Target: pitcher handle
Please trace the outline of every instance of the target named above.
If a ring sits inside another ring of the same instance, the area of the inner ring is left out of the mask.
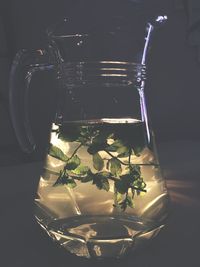
[[[9,104],[11,119],[15,134],[19,144],[22,150],[27,153],[31,153],[35,150],[36,146],[35,140],[32,131],[29,116],[28,99],[31,80],[34,74],[39,71],[47,71],[54,70],[54,65],[50,64],[49,61],[47,52],[44,50],[29,51],[25,50],[20,50],[17,54],[14,59],[11,69],[9,81]]]

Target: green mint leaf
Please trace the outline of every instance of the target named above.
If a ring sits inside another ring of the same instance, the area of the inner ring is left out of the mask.
[[[81,181],[82,183],[86,183],[92,181],[93,181],[95,174],[94,175],[90,169],[89,169],[86,176],[84,177],[82,177]]]
[[[84,126],[81,126],[80,131],[80,135],[86,139],[90,139],[89,140],[93,137],[94,137],[96,132],[95,127],[90,125],[91,126],[86,125],[82,125]]]
[[[111,173],[115,176],[119,176],[120,175],[122,171],[121,164],[118,159],[114,158],[113,158],[109,160],[110,162],[110,169]]]
[[[74,170],[75,169],[79,166],[81,162],[80,158],[76,155],[72,157],[67,163],[65,167],[65,169],[70,170]]]
[[[83,183],[86,183],[92,181],[93,181],[93,176],[89,174],[86,175],[86,176],[81,179],[82,184]]]
[[[117,150],[118,150],[123,147],[124,147],[124,143],[120,140],[115,140],[114,143],[108,146],[107,147],[106,149],[111,152],[117,152]]]
[[[113,175],[109,172],[105,171],[101,172],[99,174],[101,177],[108,178]]]
[[[93,155],[100,151],[104,150],[106,148],[107,144],[105,143],[92,143],[87,150],[89,154]]]
[[[127,195],[123,200],[118,202],[117,205],[118,206],[124,211],[128,208],[127,207],[135,208],[134,207],[133,199],[129,196]]]
[[[116,181],[115,184],[116,191],[120,193],[120,194],[124,194],[128,191],[129,185],[130,184],[128,184],[124,181],[120,179],[121,180]]]
[[[86,175],[88,173],[89,169],[89,167],[87,166],[83,166],[85,165],[80,164],[77,168],[72,171],[74,174],[81,175]]]
[[[141,169],[139,165],[136,165],[132,164],[131,167],[131,172],[138,172],[136,173],[141,174]]]
[[[118,158],[127,158],[129,156],[129,152],[127,150],[126,152],[118,154]]]
[[[97,131],[96,134],[96,135],[93,139],[93,143],[99,144],[103,144],[107,143],[107,140],[110,135],[110,132],[107,130],[102,128],[102,129]]]
[[[122,146],[117,149],[118,157],[121,158],[128,157],[130,152],[130,149],[129,148],[125,146]]]
[[[118,204],[123,201],[123,194],[122,194],[118,192],[116,192],[116,200]]]
[[[103,190],[101,189],[108,191],[109,191],[110,187],[109,182],[105,175],[105,172],[104,174],[102,173],[98,173],[94,175],[93,180],[93,184],[95,184],[96,185],[98,189]]]
[[[94,168],[98,171],[101,171],[102,170],[104,166],[104,162],[99,153],[97,153],[93,155],[93,164]]]
[[[98,131],[93,132],[93,135],[96,135],[92,138],[90,136],[90,139],[92,139],[92,142],[89,147],[88,149],[88,153],[92,154],[92,155],[98,152],[99,151],[104,150],[107,146],[107,140],[108,134],[106,132],[97,130]]]
[[[108,179],[106,179],[101,183],[103,184],[102,189],[108,192],[110,188],[109,182]]]
[[[142,123],[137,123],[133,125],[126,124],[122,125],[121,124],[119,128],[117,128],[114,134],[115,135],[115,139],[119,139],[126,146],[134,149],[137,156],[143,150],[147,144],[146,136],[145,135],[144,124]],[[132,127],[133,127],[133,129],[131,134],[130,136],[131,128]]]
[[[76,187],[77,185],[74,179],[72,178],[68,178],[66,183],[64,184],[68,185],[66,186],[72,189]]]
[[[76,187],[77,184],[76,183],[73,178],[69,177],[67,173],[63,170],[59,172],[61,173],[60,174],[57,180],[54,184],[53,186],[66,185],[70,188],[72,189],[72,188]]]
[[[133,180],[137,180],[141,178],[141,173],[140,166],[132,165],[130,167],[130,174],[133,178]]]
[[[144,190],[146,187],[146,183],[142,180],[144,179],[140,178],[138,179],[133,182],[133,186],[139,190]]]
[[[132,199],[134,199],[135,193],[135,189],[131,189],[132,195]]]
[[[62,150],[56,146],[55,146],[51,144],[50,147],[49,151],[49,155],[58,159],[65,162],[68,160],[68,157],[64,154]]]
[[[126,198],[125,200],[121,202],[118,204],[123,212],[124,211],[125,211],[127,207],[127,205]]]
[[[127,206],[132,207],[130,208],[134,208],[134,206],[133,199],[129,196],[127,196],[126,199]]]
[[[63,169],[62,172],[61,170],[58,178],[56,182],[55,182],[53,186],[57,186],[66,184],[68,179],[68,175]]]
[[[130,185],[134,180],[134,179],[133,175],[129,174],[124,175],[120,176],[120,177],[123,182],[124,183],[128,185],[126,186],[130,186]]]

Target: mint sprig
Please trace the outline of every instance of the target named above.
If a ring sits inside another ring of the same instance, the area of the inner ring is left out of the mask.
[[[112,131],[102,126],[98,127],[98,125],[80,126],[70,124],[70,126],[60,126],[56,132],[58,138],[66,142],[76,142],[77,146],[69,158],[61,149],[51,144],[49,150],[49,155],[66,163],[61,171],[54,185],[55,186],[65,185],[69,188],[74,189],[77,185],[76,181],[86,183],[90,182],[100,190],[110,191],[110,181],[114,182],[115,192],[114,194],[115,202],[114,206],[120,208],[123,212],[129,207],[134,209],[134,198],[135,194],[140,195],[141,192],[146,192],[146,183],[145,183],[141,173],[141,165],[152,166],[152,163],[146,164],[131,164],[131,156],[139,156],[145,146],[142,142],[140,136],[135,136],[136,140],[132,141],[133,135],[130,140],[123,131]],[[81,147],[86,147],[88,153],[92,159],[93,167],[97,172],[93,172],[90,167],[84,165],[78,155],[78,152]],[[102,158],[100,152],[104,151],[110,158]],[[109,139],[113,140],[110,145]],[[125,173],[121,170],[125,169]]]

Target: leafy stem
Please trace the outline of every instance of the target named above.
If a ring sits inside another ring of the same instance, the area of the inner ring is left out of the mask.
[[[130,187],[128,188],[135,190],[142,191],[140,192],[145,192],[146,194],[147,190],[133,186],[134,185],[130,185]],[[112,176],[110,176],[107,178],[115,182],[121,181],[117,178]]]
[[[67,163],[75,156],[78,151],[82,146],[82,144],[79,144],[77,148],[76,148],[72,154],[68,159],[66,162]],[[66,165],[65,168],[67,165],[66,163]]]
[[[124,138],[120,139],[119,133],[108,131],[108,128],[97,126],[90,126],[85,125],[77,127],[77,125],[71,125],[67,130],[61,126],[56,131],[58,138],[65,142],[76,142],[78,145],[69,157],[59,148],[52,145],[50,146],[49,155],[66,163],[60,172],[54,186],[65,185],[72,189],[77,186],[77,181],[84,183],[91,182],[100,190],[110,191],[110,183],[112,180],[114,187],[115,202],[114,206],[118,206],[121,210],[125,211],[127,207],[134,207],[133,199],[135,194],[140,195],[141,192],[147,192],[146,188],[146,184],[143,179],[141,171],[141,166],[158,166],[157,164],[151,163],[145,163],[137,164],[133,163],[132,156],[139,157],[144,147],[144,146],[137,142],[137,135],[135,142],[126,141]],[[83,146],[91,159],[95,172],[93,172],[89,166],[83,165],[78,155],[78,151]],[[111,158],[102,158],[100,151],[104,151]],[[111,144],[107,141],[111,139]],[[124,132],[120,134],[123,136]],[[116,153],[114,156],[112,152]]]
[[[129,164],[127,163],[125,163],[122,161],[117,157],[116,157],[111,153],[105,149],[104,150],[107,154],[113,158],[118,160],[122,165],[129,166]]]
[[[118,160],[122,165],[126,166],[130,166],[131,164],[131,153],[129,156],[128,163],[126,163],[122,161],[117,157],[113,155],[113,154],[108,151],[104,149],[104,150],[107,154],[113,158]],[[140,164],[135,163],[131,165],[138,166],[150,166],[157,167],[160,165],[153,163],[138,163]]]

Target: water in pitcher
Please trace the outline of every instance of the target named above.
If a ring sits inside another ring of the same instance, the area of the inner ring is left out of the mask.
[[[35,213],[37,220],[50,236],[69,251],[80,256],[90,257],[94,256],[101,257],[120,257],[144,244],[146,240],[150,239],[156,235],[163,226],[163,221],[167,214],[167,207],[168,199],[165,185],[154,150],[153,141],[149,142],[146,133],[144,122],[132,118],[108,119],[70,122],[59,126],[54,124],[52,130],[49,151],[38,188]]]

